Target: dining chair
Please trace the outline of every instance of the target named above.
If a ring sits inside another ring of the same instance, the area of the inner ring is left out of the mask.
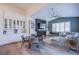
[[[22,40],[21,47],[22,48],[26,41],[24,36],[22,34],[21,36]]]
[[[38,48],[39,48],[39,41],[37,36],[33,34],[31,36],[31,42],[32,40],[31,44],[33,45],[30,46],[34,46]]]

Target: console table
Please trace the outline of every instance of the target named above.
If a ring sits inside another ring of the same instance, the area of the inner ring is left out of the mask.
[[[77,51],[78,52],[79,51],[78,46],[78,39],[75,38],[74,40],[70,40],[69,37],[66,41],[66,47],[68,52],[69,49],[73,49]]]

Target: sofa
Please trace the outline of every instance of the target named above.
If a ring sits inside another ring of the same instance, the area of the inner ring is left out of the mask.
[[[59,37],[58,35],[56,36],[57,35],[53,36],[50,36],[46,39],[48,43],[55,44],[59,46],[65,47],[66,49],[67,45],[67,35],[68,33],[64,33],[66,32],[62,33],[59,33]],[[69,34],[71,34],[69,36],[71,37],[70,40],[74,40],[73,36],[74,36],[75,33],[74,32],[70,32]],[[78,39],[77,37],[78,43],[78,50],[79,48],[79,33],[78,35]]]

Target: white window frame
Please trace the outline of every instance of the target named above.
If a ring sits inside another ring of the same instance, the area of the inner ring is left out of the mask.
[[[68,22],[55,23],[52,24],[52,32],[70,32],[70,25],[71,25],[70,21],[66,21]],[[59,27],[59,28],[56,27],[60,26]],[[59,24],[59,25],[58,26],[58,24]]]

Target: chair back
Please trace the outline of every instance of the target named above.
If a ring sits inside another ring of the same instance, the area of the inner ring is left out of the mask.
[[[21,35],[22,41],[25,41],[25,39],[23,35]]]

